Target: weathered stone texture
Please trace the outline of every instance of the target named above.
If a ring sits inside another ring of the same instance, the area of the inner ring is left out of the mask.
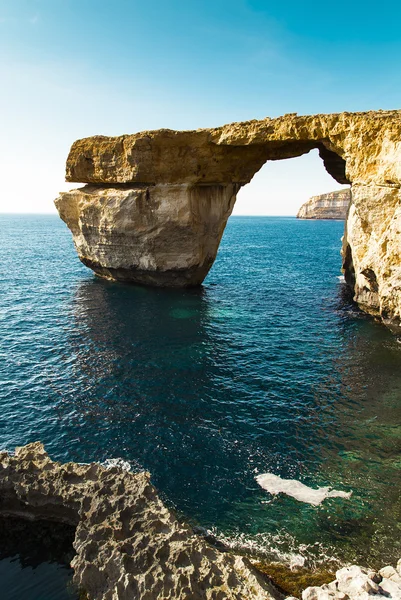
[[[401,195],[399,188],[383,186],[373,186],[355,185],[352,192],[353,199],[348,216],[343,244],[343,256],[346,282],[353,288],[355,299],[363,310],[382,319],[389,326],[398,331],[401,321]]]
[[[351,192],[350,188],[340,190],[312,197],[302,205],[297,214],[297,218],[304,219],[329,219],[346,220],[348,210],[351,200]]]
[[[236,190],[236,184],[195,186],[187,184],[159,184],[152,186],[101,187],[90,185],[63,194],[55,201],[60,215],[72,231],[76,248],[81,261],[103,277],[145,284],[178,287],[201,285],[213,262],[228,218],[234,205]]]
[[[186,131],[181,132],[162,129],[130,135],[124,135],[116,138],[112,137],[97,136],[76,141],[73,145],[67,160],[66,181],[98,184],[135,183],[151,185],[158,184],[209,184],[246,183],[267,159],[266,149],[262,146],[237,147],[224,145],[220,146],[212,142],[210,130]]]
[[[62,194],[56,202],[60,214],[72,231],[80,259],[102,276],[158,285],[197,286],[206,275],[214,259],[220,239],[240,186],[247,183],[266,161],[300,156],[317,147],[327,170],[339,183],[351,183],[353,198],[344,241],[343,256],[346,281],[353,287],[355,300],[362,308],[393,326],[399,326],[401,309],[400,218],[398,210],[401,181],[401,111],[373,111],[364,113],[299,116],[292,114],[277,118],[235,123],[216,128],[182,132],[167,130],[150,131],[113,138],[100,136],[79,140],[73,144],[67,162],[67,180],[92,184],[98,186]]]
[[[146,472],[134,474],[117,467],[105,468],[98,464],[81,465],[73,463],[61,464],[51,460],[39,442],[16,449],[15,456],[0,451],[0,514],[68,523],[76,527],[74,546],[76,554],[72,562],[75,583],[87,593],[89,600],[198,600],[269,600],[282,597],[246,558],[219,551],[207,543],[173,515],[161,501]]]
[[[89,183],[194,183],[247,183],[267,160],[276,160],[300,156],[315,148],[319,149],[330,173],[341,183],[400,183],[401,179],[401,143],[398,138],[401,127],[401,111],[373,111],[364,113],[344,113],[325,115],[299,116],[292,114],[274,119],[269,118],[225,125],[219,128],[188,131],[155,130],[117,137],[96,136],[79,140],[73,144],[67,162],[66,181]]]
[[[353,565],[349,567],[345,567],[337,571],[336,576],[336,580],[330,583],[319,587],[315,586],[307,588],[302,594],[302,600],[369,600],[373,597],[377,600],[401,600],[401,560],[399,560],[396,568],[389,566],[382,568],[379,572]]]

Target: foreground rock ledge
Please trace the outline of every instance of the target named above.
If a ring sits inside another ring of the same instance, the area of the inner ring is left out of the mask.
[[[66,181],[89,183],[89,187],[63,194],[55,201],[60,214],[71,230],[79,257],[99,275],[109,278],[163,286],[191,286],[200,284],[213,263],[220,240],[240,187],[248,183],[265,162],[299,156],[317,148],[327,171],[341,184],[351,184],[352,199],[347,220],[343,249],[343,265],[346,281],[353,290],[355,300],[363,310],[380,318],[391,327],[399,327],[401,319],[401,110],[305,116],[291,114],[276,118],[235,123],[216,128],[182,132],[167,130],[150,131],[117,137],[94,136],[74,142],[67,160]]]
[[[321,586],[310,587],[302,592],[302,600],[368,600],[374,598],[377,600],[401,600],[401,558],[396,567],[388,566],[381,569],[378,572],[360,567],[355,565],[338,570],[336,574],[336,580],[328,584]],[[285,600],[297,600],[293,597],[289,597]]]
[[[73,463],[61,464],[51,460],[40,442],[15,449],[15,456],[0,452],[0,515],[64,522],[76,527],[74,546],[76,555],[72,562],[75,583],[86,593],[89,600],[186,600],[190,598],[196,600],[264,600],[281,597],[263,576],[257,571],[246,558],[223,553],[208,544],[187,526],[179,522],[161,501],[146,472],[134,474],[116,467],[106,468],[98,464],[82,465]]]

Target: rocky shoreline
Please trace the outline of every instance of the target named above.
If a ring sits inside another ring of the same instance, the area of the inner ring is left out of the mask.
[[[0,452],[0,515],[3,519],[21,518],[37,522],[43,521],[67,524],[75,529],[73,547],[76,553],[71,563],[74,570],[74,581],[81,593],[89,600],[171,599],[240,600],[282,600],[285,595],[282,589],[248,559],[216,548],[175,516],[163,503],[150,481],[149,472],[131,473],[118,466],[107,467],[94,463],[86,465],[71,463],[62,464],[51,460],[40,442],[16,448],[15,454]],[[388,566],[376,572],[354,566],[340,569],[332,583],[307,588],[302,594],[302,600],[367,600],[372,594],[379,598],[401,600],[401,559],[396,568]]]
[[[65,523],[75,528],[74,548],[76,553],[71,563],[74,571],[74,583],[89,600],[169,599],[185,600],[192,599],[223,600],[280,600],[283,596],[262,573],[257,570],[247,558],[220,551],[208,543],[174,515],[163,503],[150,481],[149,472],[132,473],[115,466],[108,468],[95,463],[85,465],[73,463],[62,464],[51,460],[40,442],[16,448],[14,456],[6,452],[0,452],[0,516]]]
[[[309,587],[302,592],[302,600],[369,600],[372,596],[378,600],[386,598],[388,600],[401,600],[401,558],[396,567],[387,566],[377,571],[367,569],[354,565],[340,569],[336,573],[336,578],[333,582],[317,587]],[[287,597],[287,600],[298,600],[293,597]]]

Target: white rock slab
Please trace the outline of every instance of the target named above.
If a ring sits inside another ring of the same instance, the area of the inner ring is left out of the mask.
[[[315,489],[308,486],[299,481],[290,479],[284,479],[277,475],[270,473],[259,474],[255,479],[260,486],[271,494],[275,495],[283,493],[294,498],[299,501],[313,505],[320,505],[326,498],[339,497],[348,499],[352,496],[352,491],[348,492],[345,491],[335,490],[330,487],[322,487]]]

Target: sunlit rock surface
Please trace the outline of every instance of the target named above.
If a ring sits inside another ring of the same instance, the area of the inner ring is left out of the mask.
[[[186,525],[179,521],[163,503],[151,483],[149,474],[145,472],[134,474],[117,467],[105,468],[98,464],[82,465],[73,463],[61,464],[51,460],[39,442],[15,449],[15,456],[0,451],[0,515],[13,516],[66,523],[76,527],[74,546],[76,554],[72,562],[75,582],[90,600],[187,600],[191,597],[195,600],[264,600],[281,597],[264,576],[253,568],[246,558],[224,553],[209,545]]]
[[[297,218],[304,219],[331,219],[346,220],[349,205],[351,201],[351,192],[349,188],[348,189],[340,190],[312,197],[302,205],[297,214]]]
[[[389,566],[384,567],[378,572],[360,567],[355,565],[338,570],[336,574],[336,580],[328,584],[317,587],[310,587],[303,591],[302,596],[302,600],[368,600],[372,598],[379,600],[401,600],[401,560],[399,560],[396,568]]]
[[[62,193],[56,202],[60,214],[70,228],[81,260],[102,276],[156,285],[179,286],[199,285],[213,262],[222,233],[240,187],[249,182],[266,161],[295,157],[317,148],[327,170],[339,183],[352,185],[352,200],[343,247],[343,259],[346,281],[353,288],[355,299],[363,310],[378,316],[390,326],[398,327],[401,316],[401,235],[400,208],[401,162],[401,111],[369,111],[371,112],[304,116],[293,114],[226,125],[218,128],[189,131],[156,130],[117,137],[96,136],[75,142],[67,159],[67,181],[89,183],[92,187],[76,192]]]
[[[225,225],[233,207],[237,188],[236,184],[195,186],[188,184],[158,184],[150,186],[135,185],[102,187],[91,185],[62,194],[55,202],[60,215],[72,231],[76,248],[81,261],[98,275],[111,279],[159,286],[182,287],[201,285],[216,256]]]
[[[398,185],[392,187],[384,185],[355,185],[352,189],[352,201],[347,219],[342,253],[345,278],[347,282],[354,291],[354,298],[364,311],[378,317],[391,328],[399,333],[401,321],[401,195]]]

